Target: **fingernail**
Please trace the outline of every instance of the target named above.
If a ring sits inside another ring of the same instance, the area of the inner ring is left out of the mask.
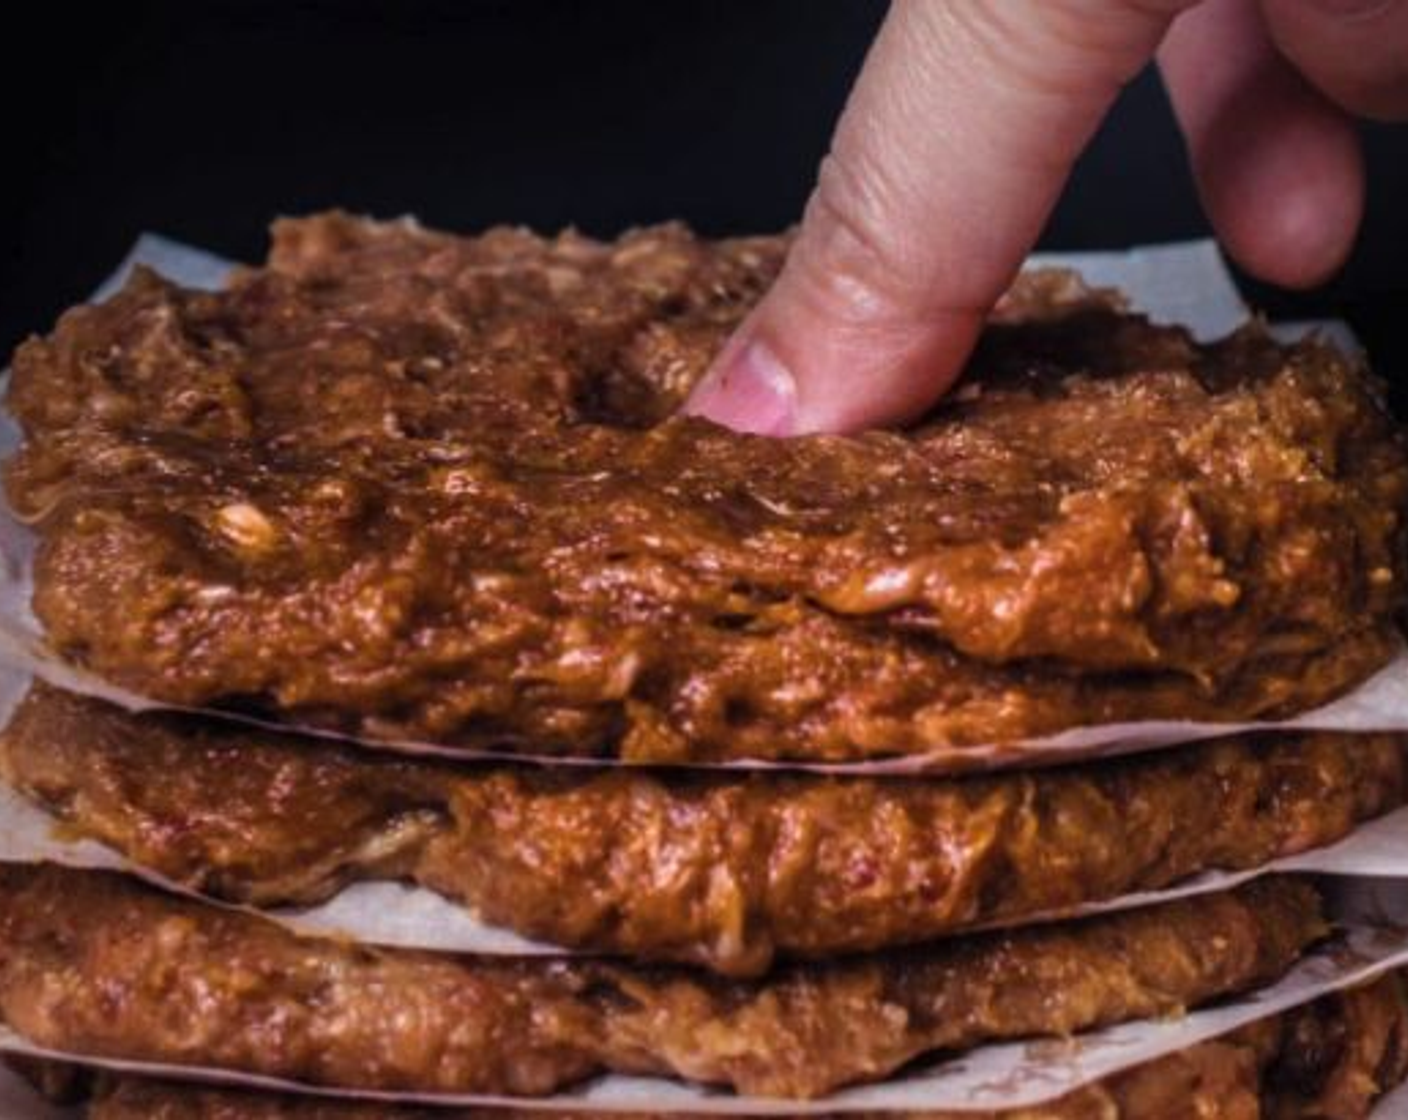
[[[696,389],[684,406],[684,413],[705,417],[739,432],[778,436],[793,434],[796,409],[796,382],[788,369],[766,345],[752,339],[735,350],[731,357],[725,355],[725,364],[714,369]]]

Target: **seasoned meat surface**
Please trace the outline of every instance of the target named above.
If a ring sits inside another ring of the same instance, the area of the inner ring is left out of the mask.
[[[912,943],[972,927],[1160,887],[1209,868],[1243,869],[1334,840],[1404,799],[1403,736],[1312,733],[1244,737],[1061,769],[959,779],[869,779],[755,772],[745,775],[453,765],[395,758],[198,718],[133,713],[37,684],[0,735],[0,773],[76,832],[102,841],[170,879],[218,897],[264,905],[318,901],[354,878],[407,878],[464,903],[487,920],[557,944],[702,965],[735,976],[761,973],[776,955],[812,957]]]
[[[271,259],[215,294],[183,290],[145,273],[105,305],[79,308],[17,353],[8,401],[26,436],[6,475],[10,500],[41,534],[33,605],[57,651],[121,684],[171,703],[233,706],[357,733],[520,751],[676,762],[753,758],[838,761],[901,755],[1138,717],[1234,718],[1291,714],[1344,691],[1387,659],[1404,590],[1405,446],[1363,372],[1316,342],[1282,348],[1255,326],[1213,347],[1124,313],[1059,276],[1029,279],[1012,294],[950,398],[909,430],[779,441],[741,435],[673,412],[775,272],[785,246],[779,238],[704,242],[676,225],[633,232],[612,243],[502,229],[469,239],[333,214],[277,224]]]
[[[1122,1072],[1042,1106],[996,1112],[843,1113],[828,1119],[865,1120],[1191,1120],[1365,1120],[1375,1100],[1408,1076],[1408,1008],[1400,976],[1390,975],[1365,987],[1330,996],[1215,1039]],[[492,1109],[444,1110],[196,1086],[104,1074],[91,1078],[81,1070],[52,1067],[30,1072],[36,1081],[57,1094],[90,1098],[87,1120],[535,1120],[662,1120],[665,1114],[580,1112]]]
[[[877,1080],[924,1053],[960,1051],[993,1039],[1067,1034],[1106,1023],[1169,1013],[1273,979],[1327,930],[1312,886],[1288,878],[1257,881],[1237,891],[1076,922],[939,942],[921,950],[786,967],[759,981],[728,981],[691,971],[582,960],[467,958],[301,937],[266,918],[168,896],[115,873],[0,864],[0,1018],[36,1044],[90,1055],[225,1067],[317,1084],[355,1088],[540,1095],[603,1071],[665,1073],[757,1094],[808,1098],[849,1083]]]

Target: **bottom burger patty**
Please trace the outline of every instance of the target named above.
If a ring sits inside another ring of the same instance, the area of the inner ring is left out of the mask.
[[[376,948],[298,935],[270,919],[171,896],[115,873],[0,864],[0,1016],[22,1035],[45,1047],[88,1055],[222,1067],[332,1087],[542,1095],[603,1071],[670,1074],[756,1094],[808,1098],[849,1083],[880,1079],[922,1053],[960,1050],[997,1039],[1066,1034],[1112,1022],[1167,1014],[1268,981],[1282,973],[1326,929],[1317,892],[1305,881],[1271,877],[1229,892],[1071,922],[960,938],[904,952],[785,967],[758,981],[725,980],[679,968],[633,967],[599,960],[482,958]]]
[[[105,703],[36,685],[0,737],[0,769],[11,783],[74,829],[193,889],[258,905],[316,900],[356,877],[404,877],[466,903],[486,920],[559,945],[700,964],[731,975],[759,974],[775,955],[821,957],[924,941],[969,927],[1161,887],[1203,870],[1258,867],[1280,856],[1333,841],[1403,800],[1403,736],[1314,733],[1249,736],[1048,771],[959,779],[651,774],[635,770],[553,772],[521,767],[458,767],[422,760],[376,758],[368,752],[238,726],[167,715],[132,715]]]
[[[1368,986],[1330,996],[1211,1041],[1122,1072],[1045,1105],[1001,1112],[844,1114],[844,1120],[1089,1120],[1358,1120],[1366,1117],[1375,1099],[1408,1076],[1408,1007],[1402,978],[1392,974]],[[448,1111],[365,1101],[351,1102],[265,1092],[214,1088],[102,1074],[93,1077],[74,1067],[47,1066],[25,1070],[40,1084],[58,1093],[91,1097],[85,1120],[665,1120],[660,1114],[506,1110],[488,1108]]]

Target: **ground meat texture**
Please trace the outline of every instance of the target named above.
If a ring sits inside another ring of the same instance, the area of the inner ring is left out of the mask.
[[[682,969],[649,968],[592,960],[473,958],[369,947],[300,936],[266,918],[168,896],[114,873],[0,864],[0,1017],[37,1044],[90,1055],[223,1067],[339,1087],[540,1095],[603,1071],[668,1074],[763,1095],[809,1098],[846,1084],[877,1080],[925,1052],[958,1052],[993,1039],[1067,1034],[1097,1025],[1169,1013],[1270,981],[1327,931],[1314,889],[1289,878],[1261,881],[1228,893],[1075,922],[938,942],[922,950],[784,968],[760,981],[727,981]]]
[[[1408,1009],[1400,977],[1392,974],[1368,986],[1329,997],[1112,1076],[1043,1106],[992,1113],[900,1112],[839,1114],[857,1120],[1190,1120],[1366,1120],[1374,1101],[1408,1076]],[[90,1099],[86,1120],[535,1120],[663,1120],[663,1114],[470,1109],[446,1110],[185,1085],[50,1066],[25,1070],[38,1083],[59,1099]]]
[[[759,975],[776,956],[812,957],[883,948],[1170,884],[1202,870],[1247,868],[1343,837],[1359,822],[1403,802],[1403,736],[1269,733],[1060,769],[961,779],[861,779],[799,774],[699,775],[617,768],[605,771],[452,765],[394,758],[209,720],[124,712],[106,703],[36,684],[0,737],[0,773],[77,833],[110,844],[143,866],[210,895],[260,905],[319,902],[356,878],[406,878],[464,903],[488,921],[561,945],[700,965],[732,975]]]
[[[603,242],[499,230],[472,239],[327,215],[278,224],[270,262],[214,294],[184,291],[146,273],[105,305],[76,309],[17,353],[8,401],[26,436],[6,475],[10,499],[41,535],[34,607],[57,651],[128,687],[172,703],[236,706],[349,731],[510,750],[675,762],[752,758],[834,761],[894,756],[1137,717],[1234,718],[1290,714],[1342,693],[1390,656],[1403,595],[1408,455],[1364,371],[1316,342],[1280,347],[1254,326],[1213,347],[1123,313],[1058,277],[1026,281],[987,332],[958,390],[909,430],[779,441],[737,434],[672,413],[775,272],[785,247],[777,238],[706,242],[670,225]]]

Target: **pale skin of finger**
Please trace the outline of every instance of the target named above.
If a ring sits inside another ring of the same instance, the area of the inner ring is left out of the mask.
[[[1207,0],[1176,20],[1157,55],[1186,142],[1203,205],[1225,249],[1249,272],[1288,288],[1308,287],[1325,280],[1343,264],[1360,222],[1364,203],[1364,169],[1357,132],[1350,117],[1318,91],[1276,50],[1256,0]]]
[[[897,0],[851,94],[784,271],[686,407],[739,430],[779,435],[852,430],[910,418],[931,404],[953,381],[970,351],[987,311],[1006,288],[1048,216],[1076,158],[1125,84],[1139,71],[1187,0]]]

